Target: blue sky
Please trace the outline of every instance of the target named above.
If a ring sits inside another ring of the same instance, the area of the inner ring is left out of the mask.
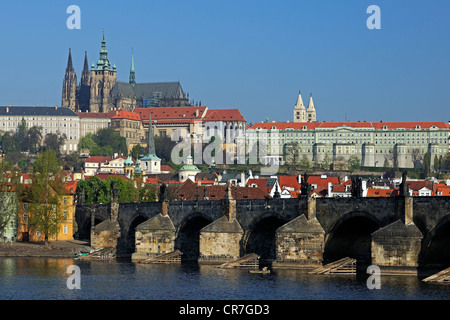
[[[74,66],[80,80],[85,49],[88,53],[89,64],[98,59],[102,31],[104,27],[110,62],[117,64],[119,81],[128,81],[131,50],[134,50],[137,82],[179,81],[190,97],[211,108],[238,108],[249,123],[264,121],[292,121],[292,110],[300,89],[306,105],[312,92],[319,121],[450,121],[450,2],[446,0],[421,1],[343,0],[289,1],[215,0],[103,1],[1,1],[0,20],[1,49],[0,105],[60,105],[62,85],[69,47],[72,51]],[[74,4],[81,8],[81,30],[70,30],[66,27],[67,7]],[[381,30],[370,30],[366,27],[367,7],[374,4],[381,8]]]

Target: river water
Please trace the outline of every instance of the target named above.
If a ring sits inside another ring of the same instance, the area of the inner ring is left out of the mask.
[[[185,265],[150,265],[138,264],[127,261],[83,261],[61,258],[34,258],[2,257],[0,261],[0,300],[7,300],[92,300],[240,300],[372,300],[376,299],[389,300],[446,300],[450,298],[450,285],[425,283],[415,276],[381,276],[381,289],[369,289],[367,285],[367,275],[310,275],[300,270],[276,270],[270,274],[253,274],[241,269],[222,269],[211,266]],[[80,268],[79,289],[69,289],[67,285],[68,279],[71,275],[66,272],[70,265],[76,265]]]

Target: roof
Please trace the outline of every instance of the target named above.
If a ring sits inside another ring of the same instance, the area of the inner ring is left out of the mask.
[[[86,162],[93,163],[104,163],[112,160],[112,157],[108,156],[91,156],[85,160],[85,164]]]
[[[209,109],[202,121],[246,121],[238,109]]]
[[[366,197],[393,197],[398,195],[399,193],[397,189],[387,189],[373,188],[369,188],[367,191]]]
[[[106,113],[102,112],[77,112],[78,116],[79,116],[82,118],[105,118],[109,119],[116,115],[118,112],[118,110],[110,110],[110,111]]]
[[[225,199],[227,186],[221,185],[210,185],[212,186],[199,185],[195,183],[188,179],[179,187],[176,193],[180,199],[185,200],[202,200],[206,197],[211,200],[216,199]],[[231,186],[231,192],[233,199],[264,199],[269,194],[260,188],[250,187],[245,187]]]
[[[325,176],[327,177],[319,176],[308,176],[308,180],[307,182],[312,185],[316,185],[318,187],[328,187],[328,183],[332,183],[334,185],[339,185],[340,183],[339,177],[335,176]]]
[[[111,96],[134,97],[140,99],[151,99],[156,97],[170,99],[172,98],[177,99],[184,99],[184,93],[180,83],[178,82],[169,82],[147,83],[136,83],[134,86],[127,82],[116,82],[114,86],[111,91]]]
[[[58,107],[36,106],[0,106],[0,115],[21,116],[28,116],[32,115],[41,116],[61,116],[74,117],[78,117],[78,114],[68,108]]]
[[[429,190],[433,190],[433,182],[431,181],[418,180],[418,181],[411,180],[407,180],[406,183],[408,185],[409,189],[417,191],[425,187],[429,189]]]
[[[162,121],[166,121],[170,122],[177,121],[189,122],[193,120],[197,120],[200,121],[204,114],[207,109],[207,106],[201,106],[195,107],[189,106],[191,107],[165,107],[143,108],[135,108],[134,112],[139,114],[141,118],[144,123],[148,123],[150,113],[151,115],[152,121],[158,121],[158,123],[162,123]]]
[[[111,119],[126,119],[138,121],[141,121],[141,118],[139,113],[132,112],[130,111],[120,110],[117,114],[111,117]]]
[[[450,125],[442,121],[427,122],[417,121],[415,122],[301,122],[297,123],[289,122],[266,122],[256,123],[251,126],[250,129],[272,129],[285,130],[290,128],[297,130],[304,129],[327,128],[347,127],[354,128],[372,128],[376,130],[380,130],[385,128],[392,129],[415,129],[418,125],[425,130],[433,127],[441,129],[450,129]]]

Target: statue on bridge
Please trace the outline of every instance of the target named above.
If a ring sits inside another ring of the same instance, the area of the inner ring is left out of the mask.
[[[301,179],[301,195],[309,195],[311,191],[311,185],[307,182],[308,180],[308,176],[306,171]]]
[[[406,180],[407,172],[405,171],[403,171],[402,176],[402,181],[399,186],[399,195],[401,196],[405,196],[405,197],[409,196],[409,188],[407,184],[406,185]]]
[[[159,201],[162,202],[166,201],[167,195],[166,196],[167,187],[165,183],[162,183],[161,187],[160,185],[159,196]]]
[[[352,183],[351,192],[352,197],[355,197],[360,198],[363,196],[362,179],[361,177],[356,177],[358,178],[353,178],[351,179]]]
[[[111,181],[110,190],[110,199],[111,203],[117,203],[118,199],[118,194],[119,192],[117,188],[116,187],[116,183],[115,181]]]

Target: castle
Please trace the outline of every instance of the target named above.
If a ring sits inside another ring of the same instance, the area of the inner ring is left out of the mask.
[[[135,108],[156,107],[168,107],[189,106],[189,94],[185,94],[179,82],[141,83],[136,83],[136,78],[134,64],[134,57],[132,52],[129,82],[123,82],[117,81],[117,71],[116,66],[111,64],[108,58],[108,54],[104,32],[103,33],[99,59],[96,64],[92,63],[89,70],[87,55],[85,51],[84,64],[80,83],[78,83],[76,73],[73,67],[71,49],[69,49],[69,55],[63,85],[61,106],[65,107],[77,112],[106,112],[116,109],[122,109],[131,111]]]

